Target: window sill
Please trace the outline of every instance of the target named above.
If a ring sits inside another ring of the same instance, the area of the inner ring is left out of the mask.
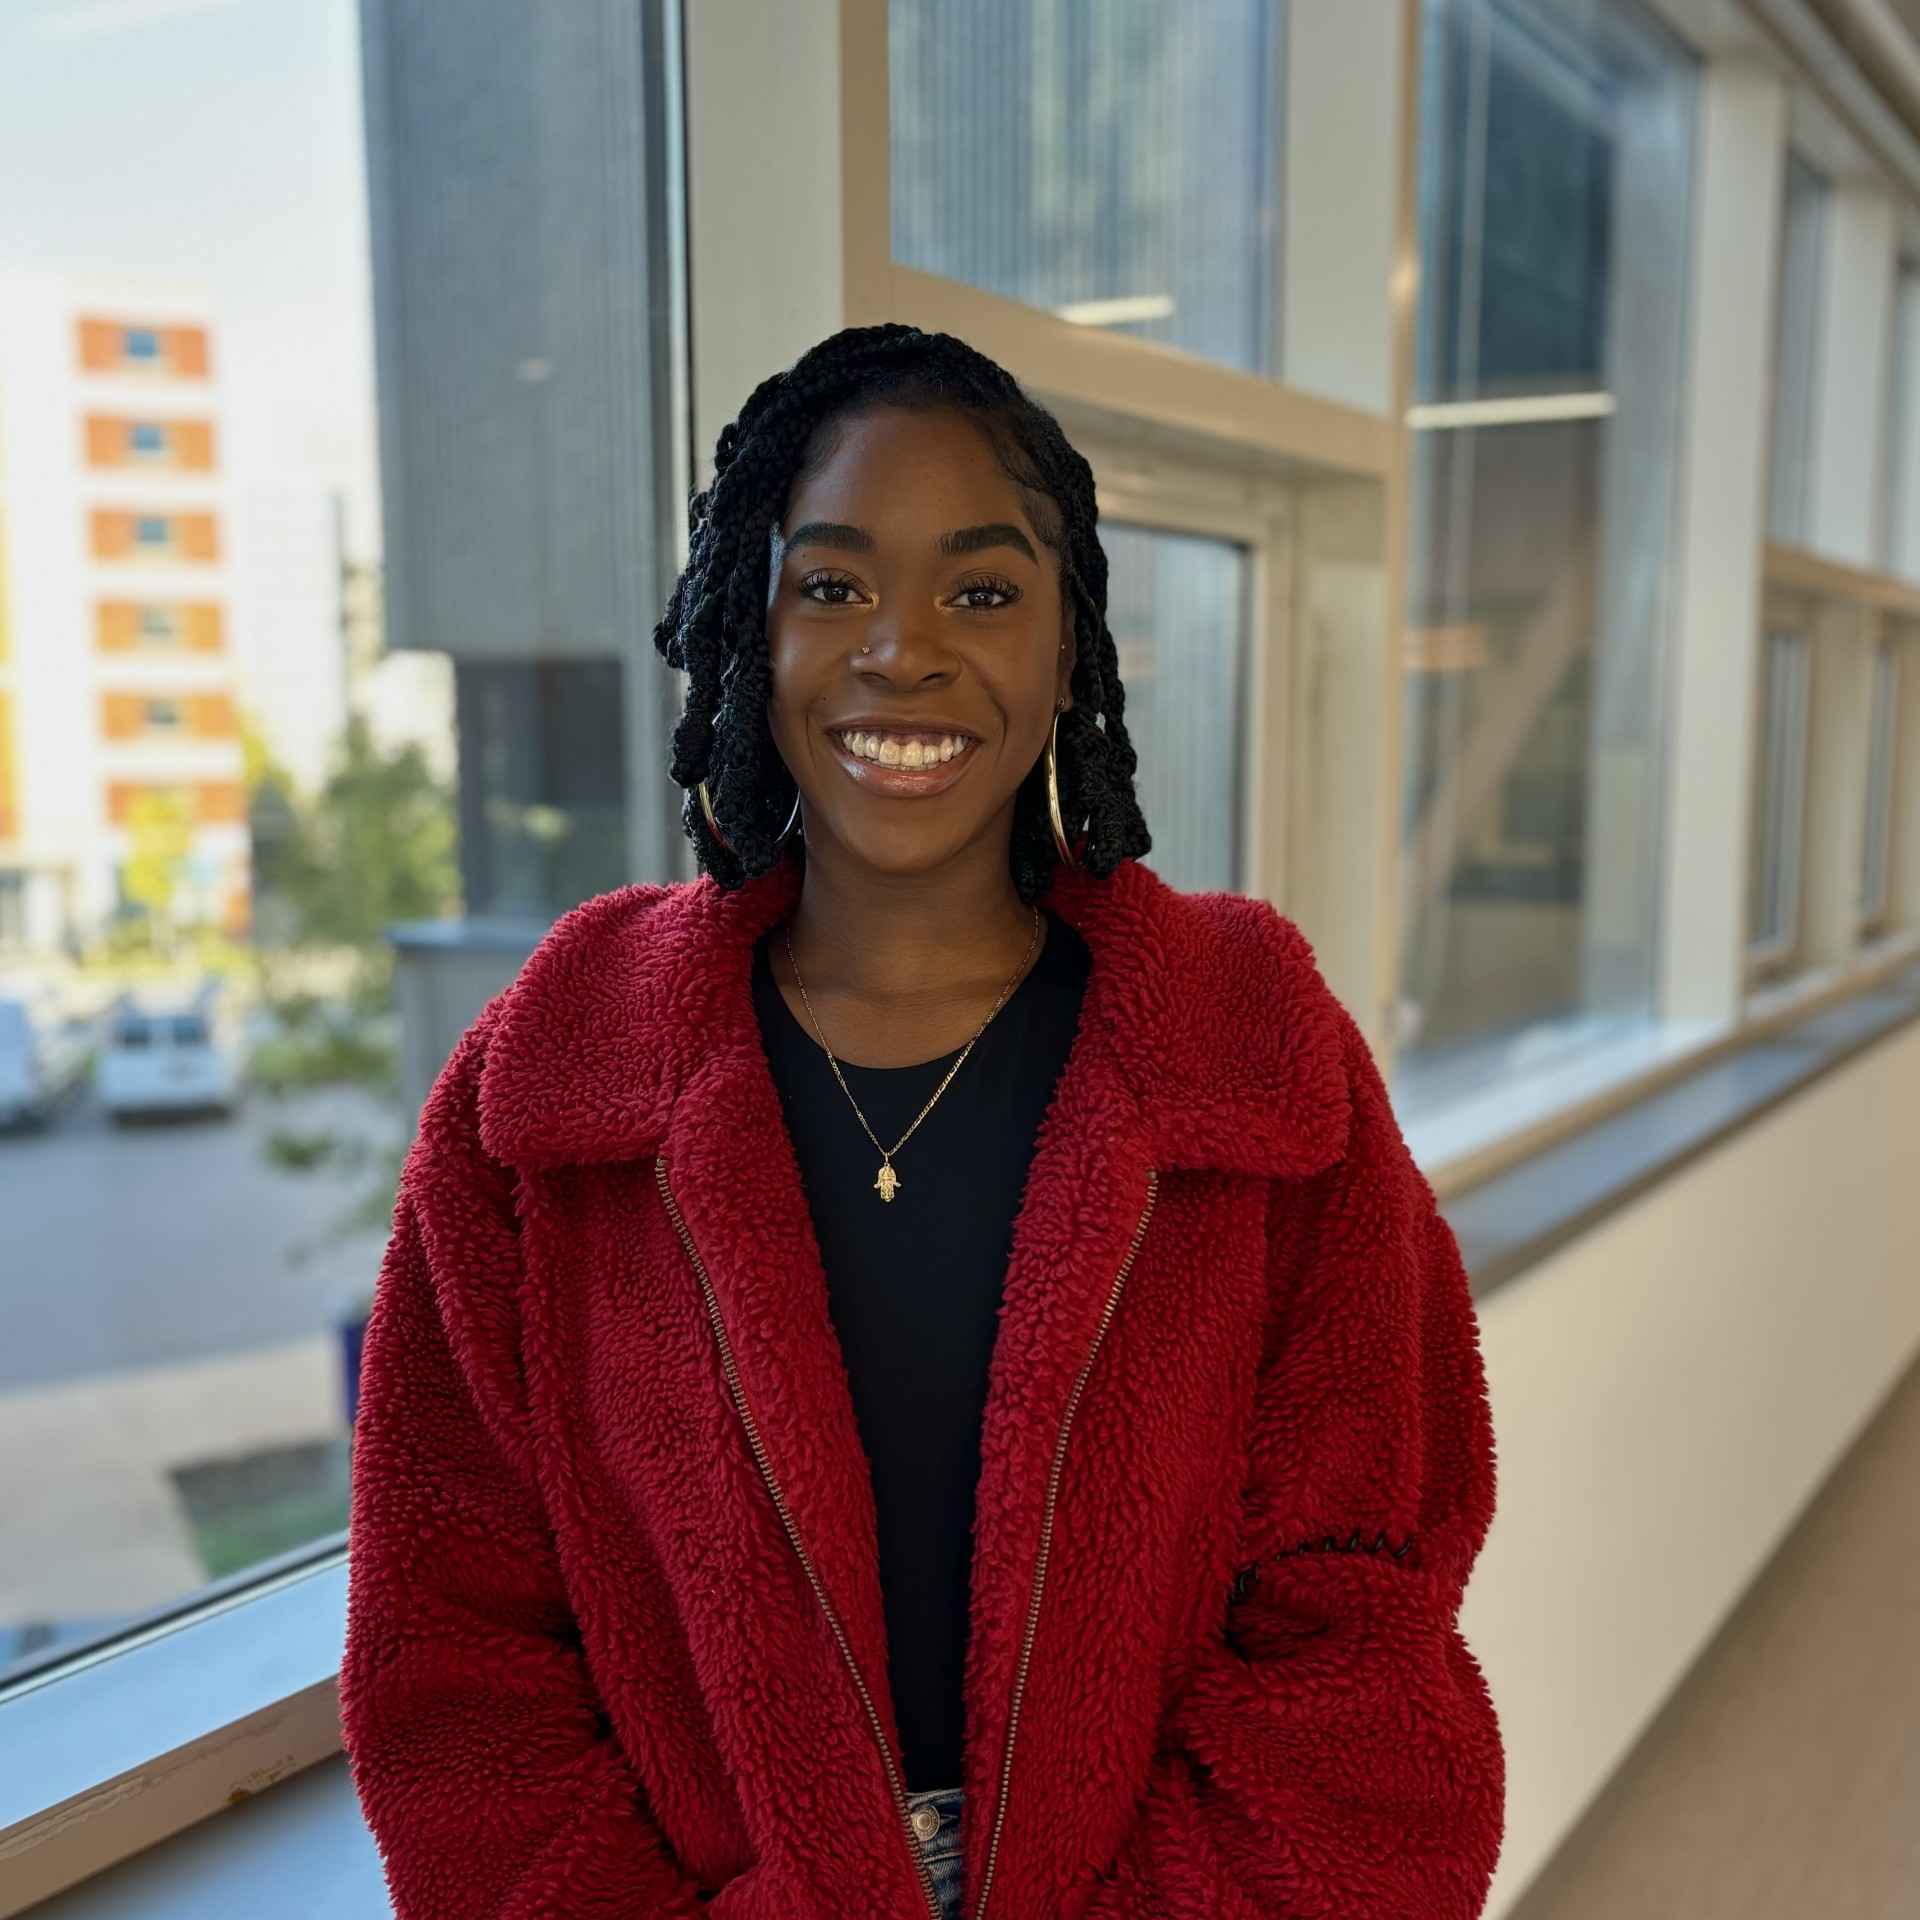
[[[1660,1083],[1624,1107],[1445,1199],[1443,1209],[1456,1234],[1477,1298],[1524,1271],[1809,1086],[1920,1017],[1920,964],[1839,999],[1829,999]]]
[[[1552,1128],[1558,1133],[1583,1126],[1604,1103],[1615,1103],[1624,1090],[1634,1094],[1728,1039],[1729,1028],[1709,1022],[1657,1022],[1649,1020],[1529,1069],[1491,1068],[1485,1090],[1424,1107],[1414,1106],[1399,1118],[1414,1159],[1443,1194],[1471,1185],[1491,1171],[1488,1162],[1512,1162]]]
[[[336,1545],[254,1583],[234,1586],[117,1640],[50,1662],[0,1691],[0,1917],[13,1915],[340,1751],[336,1687],[345,1613],[346,1557]]]

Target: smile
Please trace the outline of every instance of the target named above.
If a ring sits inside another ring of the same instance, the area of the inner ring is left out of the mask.
[[[948,733],[847,729],[833,735],[844,751],[857,760],[888,769],[920,769],[944,766],[966,752],[975,742],[970,736]]]

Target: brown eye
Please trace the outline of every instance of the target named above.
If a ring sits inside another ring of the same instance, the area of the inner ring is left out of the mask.
[[[967,581],[957,590],[952,603],[964,610],[977,611],[992,610],[1015,603],[1020,597],[1020,591],[1012,582],[996,577],[984,577]]]
[[[861,590],[858,583],[846,575],[827,572],[816,572],[803,577],[798,588],[801,597],[812,599],[822,605],[839,606],[853,604],[860,596]]]

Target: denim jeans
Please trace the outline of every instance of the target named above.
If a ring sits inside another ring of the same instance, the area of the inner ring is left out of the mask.
[[[922,1852],[937,1897],[942,1920],[962,1920],[962,1867],[960,1841],[961,1788],[948,1788],[909,1794],[908,1800]]]

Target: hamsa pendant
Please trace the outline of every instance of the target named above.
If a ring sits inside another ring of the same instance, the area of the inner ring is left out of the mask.
[[[890,1202],[902,1184],[889,1161],[883,1161],[874,1184],[884,1202]]]

